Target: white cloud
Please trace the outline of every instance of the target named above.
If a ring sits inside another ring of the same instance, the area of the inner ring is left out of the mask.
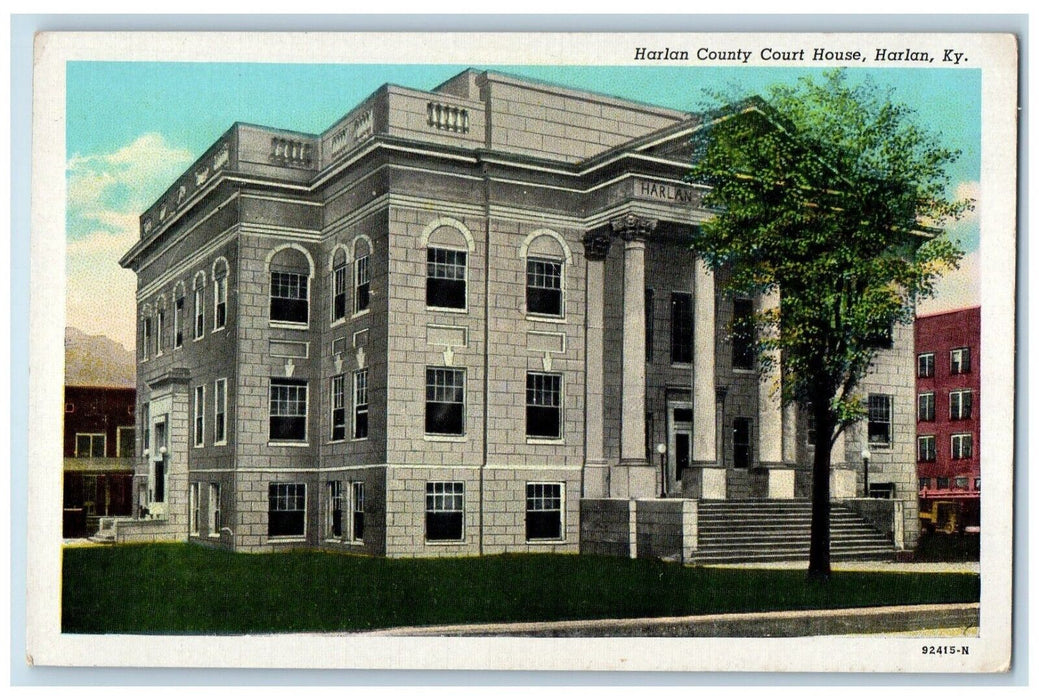
[[[946,272],[936,283],[936,294],[933,298],[919,302],[917,310],[918,315],[926,315],[980,305],[979,251],[975,250],[961,258],[959,269]]]
[[[139,238],[139,217],[193,160],[189,151],[170,147],[159,134],[146,134],[112,153],[72,157],[67,164],[68,188],[67,210],[70,229],[66,236],[67,323],[91,334],[104,334],[130,349],[134,349],[136,329],[135,275],[117,265],[119,259]]]

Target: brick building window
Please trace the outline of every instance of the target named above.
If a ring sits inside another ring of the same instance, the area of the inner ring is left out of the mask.
[[[363,482],[351,482],[351,525],[350,540],[359,542],[363,540],[365,523],[365,486]]]
[[[933,352],[926,353],[921,353],[917,355],[917,376],[921,378],[928,378],[934,376],[935,362],[935,356]]]
[[[155,352],[156,356],[162,355],[164,347],[164,336],[166,324],[165,322],[166,314],[165,308],[158,308],[156,315],[155,338]]]
[[[196,482],[190,483],[189,496],[189,512],[190,516],[189,529],[189,534],[197,536],[200,532],[200,485]]]
[[[347,311],[347,301],[348,271],[346,253],[342,249],[338,249],[333,258],[332,283],[332,321],[345,319]]]
[[[563,316],[563,294],[562,290],[563,270],[563,263],[559,261],[538,258],[528,257],[526,273],[526,297],[527,313],[557,317]]]
[[[220,483],[210,483],[209,490],[208,511],[209,509],[209,534],[213,537],[219,537],[222,525],[221,492],[221,488]]]
[[[308,388],[306,380],[280,379],[271,379],[269,410],[269,439],[273,441],[306,441],[306,428]]]
[[[753,304],[750,299],[741,298],[733,300],[732,342],[732,365],[735,370],[753,370],[755,366],[755,349],[753,319]]]
[[[214,330],[218,330],[225,327],[227,318],[227,286],[228,266],[226,260],[219,259],[214,263],[213,272],[214,278],[213,282],[214,286]]]
[[[226,428],[227,424],[227,382],[226,378],[220,378],[215,381],[214,388],[214,444],[226,444],[227,436]]]
[[[891,444],[892,440],[891,428],[892,424],[892,395],[870,394],[868,398],[868,441],[870,445],[886,446]]]
[[[927,392],[918,394],[918,410],[917,421],[933,421],[935,418],[935,396],[933,392]]]
[[[972,414],[972,390],[963,389],[951,391],[949,395],[950,415],[950,420],[960,420],[969,419]]]
[[[527,541],[536,540],[561,540],[563,531],[562,526],[563,520],[562,497],[563,485],[559,483],[527,483],[526,488],[526,537]]]
[[[526,437],[553,439],[561,437],[561,375],[536,372],[528,372],[526,382]]]
[[[104,458],[106,455],[106,435],[102,433],[95,434],[77,433],[75,437],[75,457],[80,458]]]
[[[427,541],[459,541],[463,539],[464,523],[464,482],[426,482],[425,527]]]
[[[203,271],[196,274],[194,282],[194,326],[193,337],[196,341],[204,336],[205,328],[205,276]]]
[[[734,468],[741,469],[749,469],[752,465],[751,424],[751,419],[744,417],[735,417],[733,423],[733,461]]]
[[[958,348],[950,351],[950,374],[956,375],[969,373],[971,371],[970,348]]]
[[[341,538],[343,534],[342,523],[343,497],[341,481],[329,481],[327,485],[328,493],[328,532],[330,537]]]
[[[174,303],[174,343],[173,347],[176,349],[182,347],[184,334],[183,332],[184,316],[184,310],[185,300],[183,290],[181,290]]]
[[[369,256],[367,254],[355,260],[354,269],[354,313],[360,313],[369,309],[370,303],[370,281]]]
[[[426,306],[436,308],[463,309],[467,308],[467,251],[430,247],[427,251]]]
[[[953,434],[951,437],[951,457],[955,460],[972,458],[972,435],[968,433],[962,434]]]
[[[465,395],[465,370],[449,368],[428,367],[426,374],[425,433],[430,434],[453,435],[464,435]]]
[[[690,363],[692,359],[692,302],[690,293],[674,292],[671,296],[671,363]]]
[[[340,375],[332,376],[331,387],[331,440],[336,441],[345,439],[346,431],[346,418],[345,375]]]
[[[368,437],[369,406],[368,401],[368,369],[361,369],[354,372],[353,379],[353,439],[363,439]]]
[[[303,483],[270,483],[269,488],[268,537],[301,537],[305,535],[305,521],[306,487]]]
[[[309,306],[308,279],[306,275],[292,272],[271,272],[270,321],[277,321],[304,324],[308,322]]]
[[[149,349],[151,348],[152,336],[152,319],[149,317],[143,319],[142,328],[142,351],[141,353],[142,359],[147,360],[149,356]]]
[[[132,426],[121,426],[117,428],[117,457],[133,457],[135,454],[135,445],[136,429]]]
[[[200,447],[204,445],[204,419],[205,389],[204,385],[195,387],[194,404],[193,433],[194,438],[193,442],[195,447]]]
[[[921,462],[932,462],[936,460],[936,443],[934,435],[924,435],[918,437],[918,454],[917,459]]]

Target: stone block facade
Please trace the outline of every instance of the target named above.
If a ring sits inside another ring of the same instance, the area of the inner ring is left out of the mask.
[[[138,275],[139,350],[138,509],[176,538],[247,552],[309,547],[383,556],[463,556],[504,552],[595,552],[681,558],[695,543],[696,498],[798,498],[808,492],[811,450],[806,422],[769,396],[775,378],[760,378],[733,344],[733,317],[769,299],[731,299],[690,245],[697,226],[712,215],[700,205],[704,188],[686,183],[688,135],[702,124],[701,116],[469,69],[431,91],[385,85],[320,135],[235,124],[141,217],[141,238],[121,261]],[[894,349],[883,352],[863,389],[894,401],[888,444],[874,447],[874,474],[902,498],[912,480],[912,362],[908,331],[898,330]],[[852,432],[842,444],[841,468],[855,469],[864,434]],[[639,536],[622,542],[615,534],[628,527]]]

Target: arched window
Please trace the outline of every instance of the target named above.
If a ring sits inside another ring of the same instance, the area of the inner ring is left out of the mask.
[[[287,246],[276,251],[269,260],[270,282],[270,307],[269,320],[275,322],[304,325],[309,322],[309,280],[312,270],[310,258],[302,249],[295,246]]]
[[[205,328],[205,273],[199,270],[194,279],[194,311],[195,315],[194,330],[194,340],[200,339],[204,336]]]
[[[572,258],[564,239],[558,233],[545,229],[532,232],[525,240],[521,248],[521,257],[525,258],[526,270],[526,307],[528,315],[562,318],[565,314],[565,271]]]
[[[348,267],[349,262],[347,252],[343,247],[337,246],[333,253],[331,264],[331,282],[330,286],[332,295],[331,304],[333,322],[345,319],[347,311]]]
[[[423,233],[421,240],[426,249],[427,274],[426,279],[426,304],[428,308],[442,309],[467,310],[467,289],[469,256],[472,252],[473,240],[471,235],[462,223],[442,216],[430,224]]]
[[[166,302],[164,296],[159,296],[155,303],[155,325],[154,329],[155,337],[155,356],[163,355],[164,345],[164,339],[166,323],[166,310],[165,306]]]
[[[214,323],[213,330],[218,330],[225,327],[227,319],[227,305],[228,263],[225,258],[221,257],[213,263],[214,308]]]
[[[173,311],[174,315],[173,320],[174,350],[183,346],[183,331],[185,304],[185,287],[183,282],[178,281],[174,287],[174,302]]]
[[[369,262],[372,246],[370,239],[362,235],[357,238],[354,243],[354,313],[358,314],[368,310],[370,306],[370,284],[371,276]]]

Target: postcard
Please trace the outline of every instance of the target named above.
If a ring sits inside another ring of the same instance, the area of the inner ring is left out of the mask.
[[[1011,663],[1018,42],[1007,34],[49,33],[36,36],[33,106],[28,661],[44,666],[705,671],[1005,672]]]

